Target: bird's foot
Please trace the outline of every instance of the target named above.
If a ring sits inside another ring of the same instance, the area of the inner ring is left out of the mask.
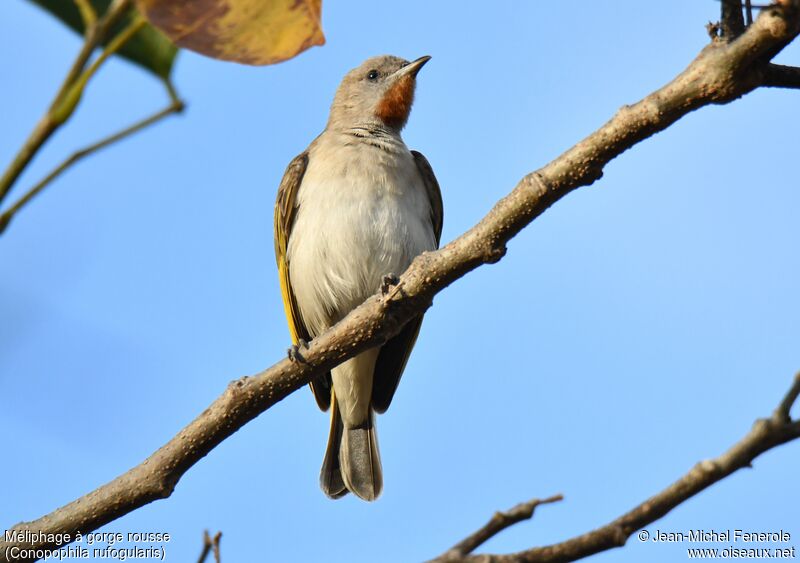
[[[383,282],[380,289],[383,297],[384,306],[390,304],[396,295],[402,292],[402,288],[405,282],[393,274],[389,274],[383,277]]]
[[[287,351],[287,356],[290,361],[294,363],[295,362],[306,363],[305,359],[300,352],[301,348],[304,349],[308,349],[309,347],[307,342],[303,339],[299,339],[297,344],[290,347]]]
[[[393,273],[389,273],[383,277],[380,289],[382,295],[385,296],[388,294],[390,288],[399,284],[400,280],[398,276]]]

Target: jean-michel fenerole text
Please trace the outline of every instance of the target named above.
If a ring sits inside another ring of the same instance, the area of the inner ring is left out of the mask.
[[[685,531],[666,531],[656,530],[651,536],[651,541],[664,543],[701,542],[713,543],[717,542],[736,543],[785,543],[791,541],[791,534],[785,530],[769,531],[752,531],[736,529],[732,530],[712,530],[696,529]]]

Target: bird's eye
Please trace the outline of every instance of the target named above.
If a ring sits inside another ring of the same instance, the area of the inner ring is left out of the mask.
[[[367,74],[367,78],[372,81],[376,81],[379,76],[379,72],[376,70],[372,70]]]

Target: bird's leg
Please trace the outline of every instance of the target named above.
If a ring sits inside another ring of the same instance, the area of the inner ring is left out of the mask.
[[[298,344],[293,344],[287,351],[287,355],[288,359],[292,362],[296,362],[307,363],[300,352],[300,348],[308,349],[308,343],[302,338],[298,340]]]
[[[384,296],[388,295],[389,290],[392,286],[396,286],[400,281],[399,277],[393,273],[390,273],[384,276],[383,275],[382,283],[380,287],[381,294]]]

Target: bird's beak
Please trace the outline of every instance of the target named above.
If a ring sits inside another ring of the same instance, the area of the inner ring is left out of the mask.
[[[400,76],[410,75],[411,77],[415,77],[419,71],[432,57],[426,55],[419,58],[413,61],[402,67],[394,73],[397,78],[402,77]]]

